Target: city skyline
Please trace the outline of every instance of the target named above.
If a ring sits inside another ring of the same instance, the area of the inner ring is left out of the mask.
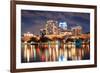
[[[61,22],[66,22],[67,24],[68,29],[70,29],[72,27],[76,26],[77,24],[81,26],[82,26],[83,33],[90,32],[90,14],[88,13],[82,13],[68,12],[63,12],[49,11],[38,11],[34,10],[36,11],[32,10],[21,10],[21,25],[22,23],[21,28],[21,34],[22,34],[29,31],[29,32],[39,35],[40,33],[40,29],[45,28],[46,21],[50,20],[54,20],[58,22],[58,24]]]

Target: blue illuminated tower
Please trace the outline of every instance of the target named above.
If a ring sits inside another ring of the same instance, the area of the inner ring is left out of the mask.
[[[67,30],[67,26],[68,28],[67,23],[68,22],[62,21],[64,22],[59,22],[59,27],[64,30]]]

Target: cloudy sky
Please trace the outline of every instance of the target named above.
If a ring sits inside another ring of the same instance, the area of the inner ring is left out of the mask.
[[[39,30],[45,27],[46,21],[49,20],[54,20],[58,21],[58,23],[62,22],[66,22],[67,24],[68,29],[70,29],[72,27],[76,26],[77,24],[82,26],[84,34],[86,32],[90,32],[90,14],[88,13],[81,13],[77,12],[79,13],[71,12],[62,12],[48,11],[38,11],[34,10],[36,11],[32,10],[21,10],[21,33],[22,31],[21,35],[22,34],[26,32],[30,32],[35,34],[39,34]]]

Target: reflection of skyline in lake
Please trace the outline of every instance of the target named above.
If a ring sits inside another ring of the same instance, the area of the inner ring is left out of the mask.
[[[44,11],[40,11],[26,10],[22,10],[21,13],[21,25],[22,23],[21,29],[22,33],[20,34],[22,34],[28,31],[32,33],[39,34],[40,32],[40,30],[38,29],[44,28],[46,23],[46,21],[50,19],[55,20],[59,22],[63,22],[63,21],[67,22],[68,26],[68,29],[72,27],[77,25],[78,24],[82,26],[83,30],[83,32],[89,32],[90,30],[90,14],[88,13],[82,13],[68,12],[56,12]]]
[[[84,41],[81,42],[82,44],[80,48],[75,46],[77,45],[77,43],[73,41],[66,41],[65,45],[63,42],[57,40],[55,41],[44,42],[44,43],[42,42],[40,46],[40,43],[36,43],[38,44],[34,43],[34,44],[24,42],[23,44],[22,42],[22,47],[21,52],[22,56],[21,54],[21,61],[22,63],[37,62],[49,62],[58,61],[56,62],[60,61],[58,62],[65,61],[73,61],[77,60],[75,61],[84,60],[89,60],[90,58],[90,51],[89,42],[84,40]],[[74,40],[76,40],[75,38]],[[61,44],[58,44],[59,43]]]

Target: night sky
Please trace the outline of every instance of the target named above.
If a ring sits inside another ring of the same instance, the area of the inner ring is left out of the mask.
[[[21,34],[28,32],[35,33],[33,34],[38,34],[39,36],[40,29],[44,28],[47,20],[55,20],[59,22],[66,22],[67,24],[68,29],[70,29],[72,27],[76,26],[77,24],[82,26],[83,30],[83,34],[84,33],[90,32],[90,14],[88,13],[81,13],[77,12],[79,13],[73,12],[63,12],[49,11],[43,11],[29,10],[21,10],[21,31],[22,33]]]

